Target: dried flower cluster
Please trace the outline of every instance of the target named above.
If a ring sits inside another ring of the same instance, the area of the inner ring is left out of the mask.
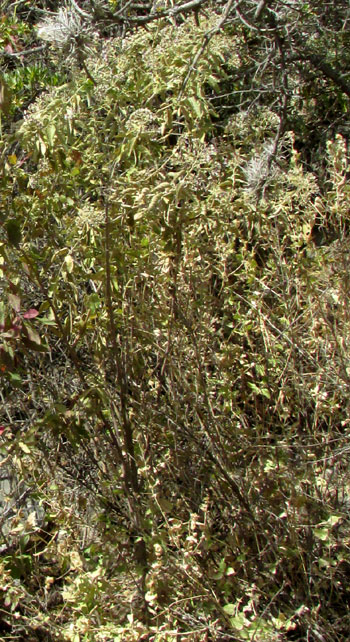
[[[66,5],[60,9],[56,14],[46,17],[42,22],[38,24],[37,29],[38,36],[43,40],[50,43],[55,47],[62,50],[67,54],[74,53],[77,47],[82,47],[91,36],[91,31],[89,23],[83,20],[81,16],[74,9],[74,7]]]
[[[263,186],[272,181],[278,173],[278,168],[274,161],[273,154],[274,156],[274,141],[268,141],[264,146],[260,154],[256,154],[246,165],[244,172],[247,183],[248,190],[254,193],[258,192],[261,188]]]

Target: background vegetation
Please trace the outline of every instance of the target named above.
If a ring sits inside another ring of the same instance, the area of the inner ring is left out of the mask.
[[[17,485],[2,515],[0,627],[3,640],[137,641],[339,641],[348,639],[349,523],[349,292],[348,79],[348,2],[211,2],[206,0],[150,2],[3,2],[0,26],[1,68],[0,318],[1,436],[2,469]]]

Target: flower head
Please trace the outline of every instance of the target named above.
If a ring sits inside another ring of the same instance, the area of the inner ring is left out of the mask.
[[[72,53],[78,44],[80,47],[88,37],[90,31],[88,23],[82,20],[81,16],[71,7],[66,6],[58,10],[56,14],[49,16],[37,25],[37,29],[38,37],[67,52]]]

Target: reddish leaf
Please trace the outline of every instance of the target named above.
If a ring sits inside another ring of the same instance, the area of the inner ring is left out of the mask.
[[[22,315],[24,319],[31,319],[36,317],[39,313],[39,311],[33,308],[30,309]]]
[[[79,166],[82,162],[82,157],[81,153],[77,150],[72,149],[74,150],[71,151],[71,155],[75,163],[75,164]]]

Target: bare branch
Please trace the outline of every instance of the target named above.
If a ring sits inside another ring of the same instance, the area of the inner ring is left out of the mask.
[[[309,61],[328,78],[332,80],[349,98],[350,96],[350,84],[344,80],[344,78],[341,72],[333,66],[323,60],[322,56],[306,51],[302,53],[301,57]]]
[[[159,20],[160,18],[175,17],[180,14],[183,15],[195,10],[206,4],[208,4],[208,0],[191,0],[182,5],[178,5],[168,9],[158,12],[150,14],[146,16],[142,16],[128,17],[127,22],[134,24],[145,24],[155,20]],[[126,18],[122,18],[122,21],[126,20]]]
[[[91,19],[91,15],[86,12],[82,10],[76,2],[75,0],[70,0],[71,4],[76,12],[82,17],[84,18]]]
[[[254,15],[254,19],[257,20],[260,18],[265,9],[268,5],[270,0],[261,0],[258,5]]]
[[[196,68],[199,60],[204,52],[210,41],[221,29],[225,23],[232,9],[234,9],[238,7],[240,3],[240,0],[228,0],[228,1],[222,15],[216,25],[209,31],[205,34],[203,40],[202,44],[195,55],[180,89],[179,98],[181,97],[191,75]]]
[[[29,55],[33,53],[36,53],[40,51],[43,51],[47,46],[45,43],[44,45],[40,45],[40,46],[25,50],[21,50],[20,52],[13,52],[1,51],[0,54],[1,55],[5,57],[17,58],[21,58],[22,56]]]

